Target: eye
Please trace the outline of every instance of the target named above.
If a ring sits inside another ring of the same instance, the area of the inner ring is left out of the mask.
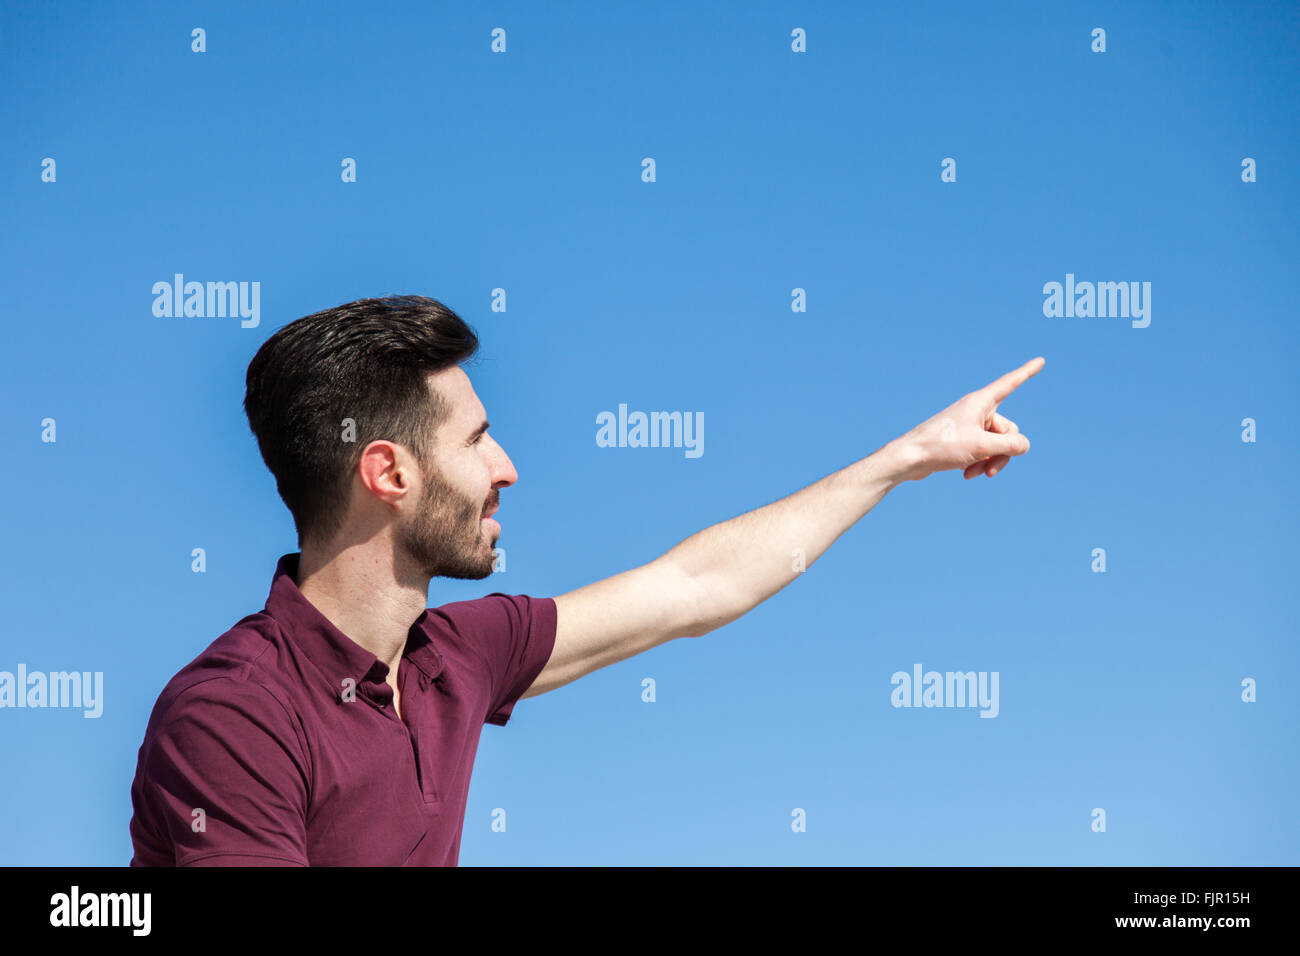
[[[470,444],[474,445],[478,444],[481,440],[485,432],[482,432],[472,440]]]

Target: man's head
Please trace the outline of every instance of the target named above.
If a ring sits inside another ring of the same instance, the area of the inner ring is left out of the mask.
[[[483,408],[460,365],[478,350],[474,332],[452,311],[429,297],[404,296],[361,300],[304,317],[278,330],[263,344],[248,367],[244,407],[262,455],[296,524],[300,548],[329,546],[345,530],[362,540],[387,531],[400,555],[430,576],[481,578],[490,574],[498,525],[481,517],[496,508],[498,490],[517,478],[508,457],[487,434]]]

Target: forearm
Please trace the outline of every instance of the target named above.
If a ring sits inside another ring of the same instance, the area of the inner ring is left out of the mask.
[[[780,500],[700,531],[666,553],[662,559],[673,563],[692,582],[694,626],[688,632],[696,637],[731,622],[786,586],[901,482],[912,463],[902,443],[892,441],[872,454]]]

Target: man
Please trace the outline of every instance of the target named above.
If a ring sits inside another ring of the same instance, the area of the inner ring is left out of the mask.
[[[494,593],[480,599],[426,608],[431,577],[486,578],[493,570],[499,492],[518,478],[507,454],[490,436],[484,410],[460,364],[477,351],[477,337],[454,312],[428,297],[365,299],[298,319],[269,337],[248,366],[245,409],[263,457],[295,522],[300,551],[280,558],[264,610],[241,620],[169,681],[150,716],[132,787],[134,865],[456,865],[471,772],[483,723],[506,724],[518,699],[542,694],[677,637],[700,637],[744,614],[797,577],[791,550],[801,548],[809,565],[895,486],[944,469],[992,477],[1030,446],[1015,424],[997,412],[998,404],[1044,365],[1040,357],[964,398],[876,452],[782,500],[705,529],[644,565],[552,599]]]

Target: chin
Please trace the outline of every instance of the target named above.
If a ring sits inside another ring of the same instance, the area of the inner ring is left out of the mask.
[[[475,566],[471,568],[464,567],[452,568],[440,568],[430,575],[431,578],[441,577],[445,578],[467,580],[480,580],[488,577],[493,573],[492,564],[485,566]]]

